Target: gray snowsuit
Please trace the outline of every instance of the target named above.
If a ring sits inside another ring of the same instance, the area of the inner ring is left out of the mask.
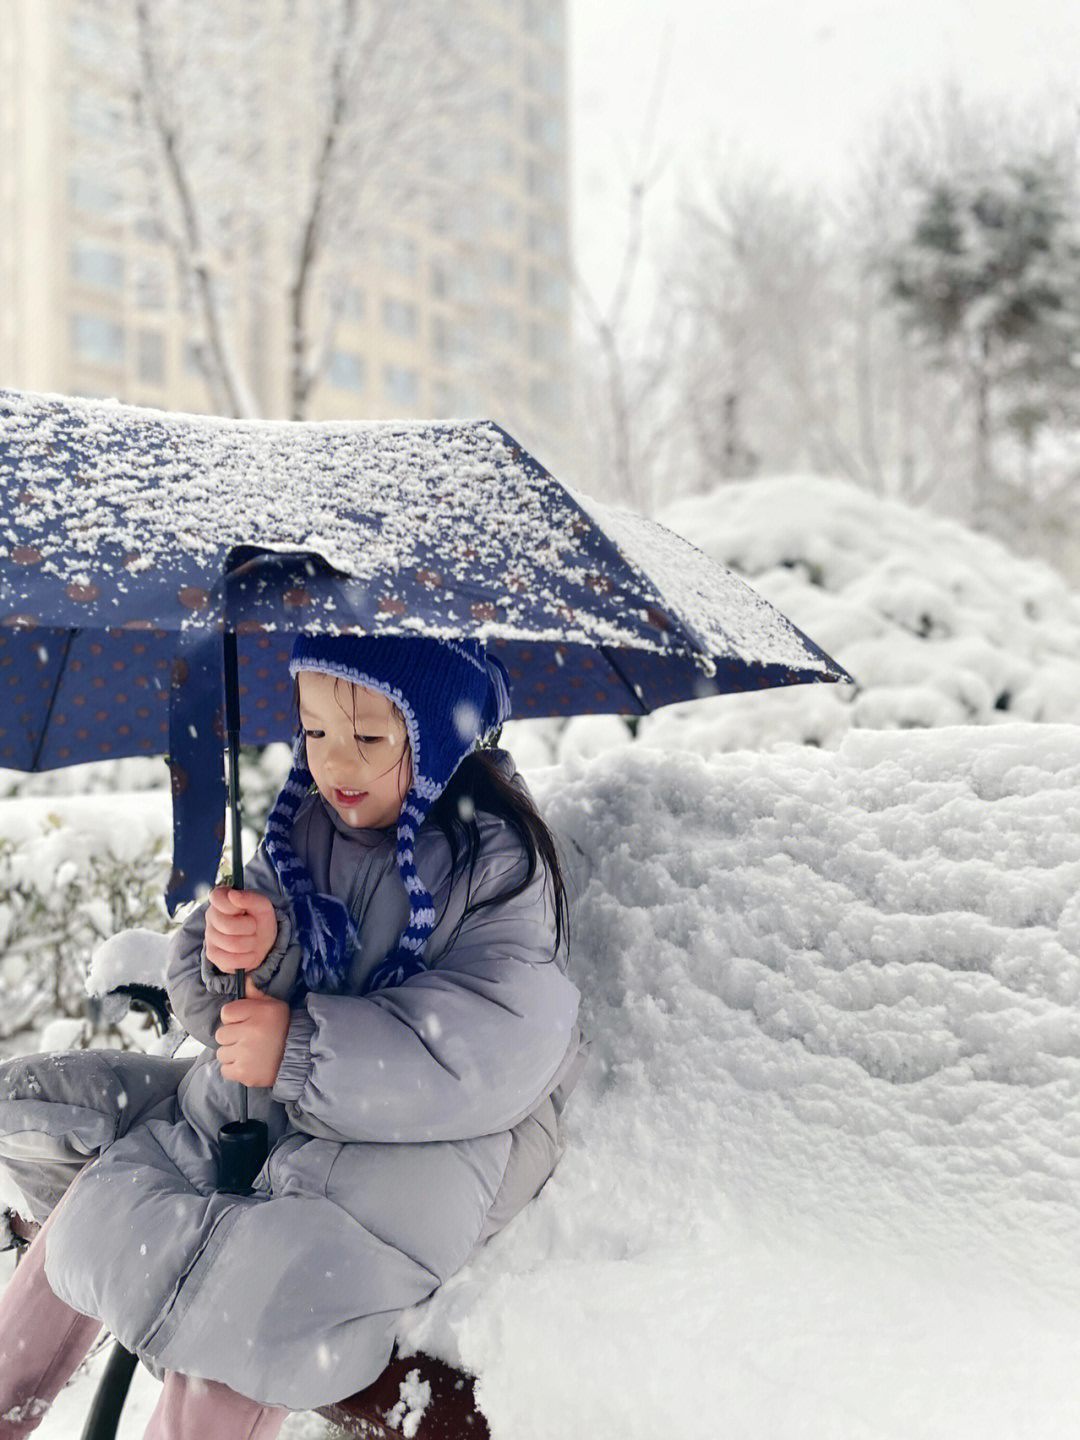
[[[554,950],[554,909],[542,865],[524,893],[463,916],[466,906],[511,888],[526,872],[523,846],[503,820],[478,813],[482,842],[469,896],[460,869],[451,884],[449,846],[431,824],[418,837],[415,859],[441,918],[425,949],[428,969],[398,987],[359,997],[365,976],[381,961],[408,920],[408,900],[396,866],[394,831],[351,830],[313,793],[297,815],[291,841],[319,888],[347,902],[360,936],[347,994],[296,993],[300,957],[289,906],[261,849],[246,870],[245,884],[274,899],[279,925],[277,944],[252,978],[259,988],[294,1005],[284,1058],[273,1090],[250,1091],[250,1114],[269,1126],[271,1151],[250,1198],[215,1193],[218,1129],[237,1115],[238,1087],[222,1078],[212,1036],[235,983],[204,958],[204,910],[194,911],[169,943],[168,992],[183,1026],[208,1047],[191,1063],[100,1050],[24,1058],[0,1067],[0,1155],[42,1219],[76,1173],[79,1179],[56,1218],[46,1249],[46,1276],[61,1300],[97,1318],[152,1367],[220,1381],[255,1400],[301,1410],[334,1401],[373,1381],[388,1360],[400,1311],[424,1299],[538,1191],[558,1159],[558,1117],[583,1063],[576,990]]]

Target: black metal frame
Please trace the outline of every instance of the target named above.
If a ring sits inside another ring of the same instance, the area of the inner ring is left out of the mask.
[[[116,1341],[98,1384],[80,1440],[115,1440],[123,1408],[138,1361],[137,1357]]]

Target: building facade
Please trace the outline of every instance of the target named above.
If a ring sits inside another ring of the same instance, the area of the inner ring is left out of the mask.
[[[319,104],[305,55],[282,53],[247,101],[258,107],[257,150],[229,151],[229,105],[222,101],[220,158],[206,237],[181,256],[176,238],[186,221],[174,194],[155,210],[154,194],[167,191],[167,159],[135,141],[123,75],[139,74],[135,58],[118,67],[116,49],[136,45],[126,0],[0,0],[0,385],[103,397],[172,410],[288,418],[490,417],[542,451],[545,434],[564,426],[570,340],[567,92],[564,0],[476,0],[482,56],[472,74],[476,92],[438,143],[408,150],[401,163],[422,203],[395,205],[386,184],[365,206],[363,226],[326,237],[304,295],[305,391],[297,401],[292,290],[305,199],[299,194],[293,214],[282,178],[310,160],[303,147],[319,143]],[[259,63],[275,45],[274,16],[294,7],[275,0],[260,8]],[[195,213],[210,160],[189,157]],[[262,211],[248,201],[277,179],[283,200]],[[229,185],[234,184],[244,233],[229,235]],[[233,386],[223,386],[215,355],[226,355]]]

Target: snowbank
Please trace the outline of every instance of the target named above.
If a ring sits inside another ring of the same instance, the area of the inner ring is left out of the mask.
[[[582,989],[594,1064],[568,1111],[570,1149],[539,1201],[411,1321],[411,1340],[475,1371],[495,1440],[555,1440],[571,1431],[603,1437],[859,1437],[1048,1436],[1080,1423],[1077,1230],[1080,1184],[1076,1123],[1080,1086],[1080,732],[1070,727],[1018,725],[900,735],[851,732],[835,752],[792,747],[706,759],[637,746],[536,778],[542,802],[563,838],[575,888],[576,977]]]

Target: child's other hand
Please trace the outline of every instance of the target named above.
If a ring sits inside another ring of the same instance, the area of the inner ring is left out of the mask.
[[[275,1083],[284,1052],[291,1014],[289,1004],[265,995],[248,980],[244,999],[231,1001],[223,1006],[220,1013],[222,1023],[215,1034],[222,1073],[226,1078],[252,1087],[269,1088]]]
[[[277,918],[273,904],[267,897],[258,893],[218,887],[211,891],[205,917],[205,949],[208,960],[218,969],[225,972],[253,971],[266,959],[277,937]]]

